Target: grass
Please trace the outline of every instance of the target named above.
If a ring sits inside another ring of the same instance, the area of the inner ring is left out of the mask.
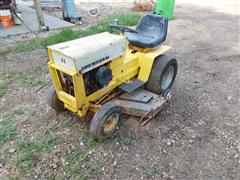
[[[78,179],[82,180],[90,178],[89,177],[93,178],[93,176],[98,174],[100,172],[101,168],[101,166],[97,163],[93,163],[86,160],[87,158],[87,153],[83,151],[81,147],[78,145],[77,145],[70,151],[66,151],[62,158],[64,159],[65,163],[64,165],[63,163],[63,169],[69,173],[70,173],[72,179]]]
[[[119,131],[111,136],[109,140],[114,139],[118,141],[123,143],[124,145],[128,145],[132,143],[132,142],[136,140],[136,136],[135,135],[130,129],[126,129],[125,131],[124,129],[124,132]]]
[[[43,84],[43,82],[42,81],[37,79],[31,74],[24,74],[22,77],[24,85],[25,84],[30,86],[34,86],[32,87],[37,86]]]
[[[46,65],[45,65],[41,67],[41,71],[43,75],[49,74],[48,66]]]
[[[90,149],[92,148],[96,148],[102,143],[101,141],[97,141],[93,136],[93,135],[88,132],[86,132],[80,137],[80,141],[82,141],[85,145],[86,147]]]
[[[66,122],[62,123],[51,123],[51,125],[47,127],[42,136],[34,140],[25,139],[18,142],[17,146],[18,158],[17,156],[16,166],[19,171],[19,176],[33,177],[35,172],[35,167],[39,165],[38,163],[42,164],[47,162],[43,162],[42,155],[44,154],[48,154],[49,159],[53,159],[51,153],[55,145],[61,144],[64,140],[57,135],[60,129],[66,126]],[[88,155],[87,150],[91,149],[97,145],[89,134],[84,135],[79,138],[85,143],[87,149],[82,149],[84,148],[79,145],[78,141],[74,143],[73,147],[69,149],[66,149],[59,154],[58,153],[58,158],[62,160],[57,163],[58,170],[66,172],[68,176],[72,179],[78,179],[82,180],[95,177],[101,171],[101,167],[99,163],[93,163],[88,161]],[[46,179],[66,179],[65,175],[57,173],[58,174],[50,173],[46,173],[45,176],[50,176]]]
[[[145,170],[145,174],[148,176],[153,176],[159,174],[159,170],[158,166],[154,164],[154,165],[147,166],[147,168]]]
[[[47,171],[42,172],[45,179],[67,179],[65,178],[85,180],[90,178],[95,179],[101,171],[101,162],[97,161],[89,161],[88,152],[89,150],[97,148],[100,144],[94,140],[90,134],[84,133],[79,136],[72,142],[72,146],[62,149],[62,145],[66,143],[68,144],[68,137],[58,135],[62,128],[66,128],[72,125],[72,121],[68,120],[61,123],[53,122],[45,126],[42,130],[39,136],[34,138],[30,137],[22,137],[18,136],[20,133],[19,129],[14,122],[15,118],[25,112],[20,107],[3,114],[0,124],[0,144],[4,145],[4,147],[1,151],[0,156],[0,162],[16,170],[12,177],[14,179],[24,178],[29,179],[33,179],[38,173],[35,169],[40,166]],[[56,172],[53,172],[51,162],[56,157],[59,159]],[[9,140],[15,140],[14,146],[4,143]],[[13,154],[9,154],[8,151],[11,148],[15,148],[17,151]],[[56,147],[58,154],[53,153]],[[79,143],[84,142],[84,147]],[[32,117],[32,113],[28,114]]]
[[[56,133],[58,129],[59,131],[60,126],[53,124],[53,125],[46,129],[46,130],[43,134],[43,136],[38,138],[39,139],[32,140],[26,139],[19,141],[17,145],[17,149],[18,155],[16,163],[16,167],[18,167],[20,171],[20,174],[24,174],[30,176],[32,176],[34,172],[34,169],[36,166],[41,160],[41,154],[44,153],[48,152],[48,153],[52,150],[54,146],[60,142],[59,138],[58,140]]]
[[[48,138],[44,138],[40,140],[34,141],[25,140],[18,143],[18,148],[19,156],[16,163],[17,167],[18,167],[23,170],[26,171],[30,170],[35,167],[39,160],[39,153],[45,151],[43,152],[49,151],[52,149],[57,142],[57,139],[54,137],[50,137]]]
[[[75,31],[69,28],[63,29],[57,33],[54,34],[47,37],[37,37],[25,42],[23,42],[17,43],[17,45],[13,47],[9,47],[0,49],[0,55],[5,55],[12,52],[18,53],[19,52],[28,52],[34,50],[38,48],[45,48],[50,45],[67,41],[83,37],[90,35],[107,31],[108,29],[109,24],[113,23],[114,19],[118,19],[120,24],[122,25],[133,26],[137,24],[141,17],[139,14],[135,13],[126,13],[122,14],[116,14],[100,22],[85,29],[81,30],[77,30]]]
[[[79,38],[98,33],[104,32],[108,30],[108,28],[109,24],[113,23],[114,19],[118,19],[119,20],[119,24],[123,25],[132,26],[137,24],[140,18],[140,15],[135,13],[125,13],[123,14],[116,14],[96,24],[91,26],[88,28],[83,30],[75,31],[71,29],[64,29],[58,33],[52,35],[45,38],[41,39],[40,43],[42,47],[47,47],[47,46],[62,42]]]
[[[0,71],[0,98],[3,97],[5,93],[8,86],[14,79],[15,77],[15,81],[17,79],[13,72],[8,72]],[[42,85],[43,83],[43,81],[37,79],[31,74],[26,73],[22,75],[20,77],[23,83],[29,86],[33,86],[31,87]],[[47,74],[48,72],[47,66],[43,66],[41,70],[43,74]]]
[[[14,73],[8,72],[0,72],[0,98],[4,96],[6,89],[8,86],[14,79],[15,77],[15,81],[17,79],[19,79],[14,76]],[[33,87],[38,86],[43,84],[43,81],[40,80],[35,78],[32,74],[26,73],[25,73],[21,75],[20,78],[24,84]],[[47,74],[48,72],[47,66],[43,66],[41,70],[43,74]]]
[[[20,108],[16,108],[18,109],[15,109],[6,113],[7,114],[2,115],[0,123],[0,144],[2,144],[9,140],[12,140],[17,134],[18,127],[17,126],[14,122],[15,118],[20,115],[24,114],[24,110]]]
[[[5,72],[0,72],[0,97],[2,97],[5,93],[5,91],[7,87],[13,79],[13,73]]]

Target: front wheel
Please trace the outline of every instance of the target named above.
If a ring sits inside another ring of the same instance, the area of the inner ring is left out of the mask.
[[[54,86],[51,86],[49,89],[47,100],[48,105],[55,110],[59,112],[63,111],[65,110],[63,102],[59,100]]]
[[[111,103],[107,103],[103,105],[102,105],[100,109],[96,112],[91,122],[90,127],[90,132],[95,138],[100,140],[108,138],[115,130],[118,124],[120,117],[121,112],[121,108]]]
[[[176,77],[178,66],[176,59],[166,55],[162,55],[158,57],[157,57],[154,62],[153,65],[149,78],[148,82],[146,83],[145,88],[150,91],[157,94],[162,94],[167,92],[172,86]]]

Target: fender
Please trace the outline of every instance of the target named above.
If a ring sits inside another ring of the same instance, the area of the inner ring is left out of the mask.
[[[137,78],[140,80],[145,82],[148,81],[152,68],[153,64],[155,59],[162,54],[163,54],[170,49],[171,49],[171,47],[162,45],[162,46],[159,47],[155,49],[151,49],[150,51],[146,52],[139,52],[135,53],[138,54],[139,58],[139,64],[140,68],[139,73]]]

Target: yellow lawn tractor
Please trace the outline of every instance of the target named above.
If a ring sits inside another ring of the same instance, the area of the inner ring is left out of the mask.
[[[171,47],[161,45],[165,40],[167,35],[168,21],[164,16],[153,14],[148,14],[143,16],[136,28],[132,29],[115,23],[109,26],[110,31],[54,45],[48,47],[48,51],[50,60],[48,64],[53,83],[48,96],[48,104],[57,111],[68,110],[77,114],[82,120],[89,111],[95,112],[90,124],[90,131],[96,138],[101,139],[105,138],[112,134],[117,126],[121,114],[126,114],[139,117],[143,125],[145,124],[159,112],[170,98],[170,91],[176,76],[178,67],[176,59],[163,54]],[[112,34],[113,29],[121,31],[120,35]]]

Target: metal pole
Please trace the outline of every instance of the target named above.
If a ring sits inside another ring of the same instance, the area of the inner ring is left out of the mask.
[[[41,31],[42,31],[45,26],[41,7],[39,0],[34,0],[34,2],[37,18],[40,32]]]

